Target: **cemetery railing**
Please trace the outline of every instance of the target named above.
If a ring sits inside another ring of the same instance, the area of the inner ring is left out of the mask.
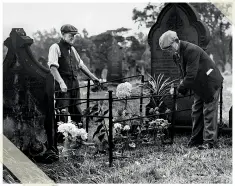
[[[163,96],[172,98],[173,102],[173,105],[171,111],[167,113],[162,113],[154,114],[146,116],[143,116],[142,112],[143,100],[144,98],[159,97],[163,97],[159,95],[152,95],[144,96],[143,93],[143,86],[141,86],[141,91],[140,96],[133,96],[129,98],[120,99],[116,98],[113,98],[113,91],[109,89],[108,93],[109,97],[107,98],[90,98],[90,87],[95,85],[90,85],[90,80],[88,80],[88,82],[86,86],[82,86],[77,88],[67,90],[69,91],[87,87],[87,98],[82,99],[74,98],[55,98],[55,100],[68,100],[66,99],[74,100],[78,100],[85,101],[77,104],[81,104],[85,103],[87,104],[87,108],[89,108],[89,103],[93,101],[97,101],[104,100],[108,101],[109,109],[109,114],[108,116],[88,115],[80,115],[86,117],[86,131],[88,132],[89,125],[89,121],[88,118],[90,117],[103,118],[108,118],[109,120],[109,133],[108,137],[109,149],[109,166],[112,166],[113,158],[114,160],[113,153],[113,133],[112,135],[113,127],[114,123],[119,123],[127,121],[136,120],[143,120],[141,119],[157,116],[168,114],[172,114],[171,117],[171,129],[170,127],[171,133],[170,131],[171,144],[173,143],[175,131],[175,113],[180,112],[187,111],[191,110],[191,108],[179,110],[176,110],[176,103],[178,99],[186,98],[187,97],[191,96],[193,95],[179,96],[178,96],[176,91],[176,87],[174,87],[174,91],[173,95],[169,94]],[[119,120],[113,121],[113,103],[118,101],[127,100],[133,100],[136,99],[140,99],[140,105],[139,112],[140,110],[140,115],[139,117],[135,117],[128,119]],[[220,95],[220,99],[219,103],[220,107],[220,125],[222,125],[222,107],[223,101],[222,92],[223,86],[221,86]],[[133,76],[125,78],[119,79],[117,80],[129,79],[130,78],[137,77],[141,76],[141,83],[145,83],[143,75],[139,75],[137,76]],[[55,114],[58,116],[71,116],[76,115],[78,114]],[[103,84],[112,82],[110,81],[111,82],[104,82]],[[182,126],[183,129],[187,126]],[[118,81],[116,80],[111,81],[113,82]],[[58,109],[60,108],[56,108],[54,109]]]

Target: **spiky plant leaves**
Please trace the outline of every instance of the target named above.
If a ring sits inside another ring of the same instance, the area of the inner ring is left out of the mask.
[[[93,135],[93,139],[97,133],[98,134],[101,130],[103,126],[101,123],[97,128],[94,134]]]

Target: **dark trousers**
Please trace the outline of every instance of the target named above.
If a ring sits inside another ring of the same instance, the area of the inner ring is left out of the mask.
[[[193,123],[192,130],[192,135],[190,141],[191,143],[196,144],[209,143],[213,144],[217,142],[218,128],[218,106],[220,90],[219,88],[214,94],[214,98],[212,102],[206,103],[202,101],[200,97],[196,95],[194,97],[194,102],[192,108],[192,125]]]
[[[77,122],[75,123],[80,123],[82,120],[82,116],[81,118],[82,113],[81,109],[78,103],[82,102],[79,100],[56,100],[55,108],[56,107],[65,107],[58,110],[66,109],[64,110],[66,110],[65,114],[69,113],[70,114],[77,114],[77,116],[71,116],[71,120]],[[62,77],[66,85],[67,85],[68,91],[66,92],[59,92],[54,95],[58,98],[80,98],[80,91],[79,89],[73,90],[69,90],[70,89],[79,87],[79,83],[77,79],[78,78],[74,78]],[[68,116],[64,116],[62,117],[58,117],[58,120],[65,122],[67,121]],[[58,83],[57,82],[56,89],[56,90],[60,90]]]

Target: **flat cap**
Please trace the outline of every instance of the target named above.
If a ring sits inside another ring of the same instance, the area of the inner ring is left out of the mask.
[[[159,45],[162,50],[165,50],[170,47],[175,40],[178,39],[177,33],[173,31],[169,30],[164,33],[162,35],[159,39]]]
[[[77,28],[72,25],[68,24],[66,24],[62,26],[60,30],[61,30],[61,33],[68,33],[77,34],[78,32]]]

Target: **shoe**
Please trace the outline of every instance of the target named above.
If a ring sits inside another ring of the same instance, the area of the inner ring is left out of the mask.
[[[201,150],[205,150],[214,148],[214,145],[210,143],[208,143],[198,146],[198,149]]]

